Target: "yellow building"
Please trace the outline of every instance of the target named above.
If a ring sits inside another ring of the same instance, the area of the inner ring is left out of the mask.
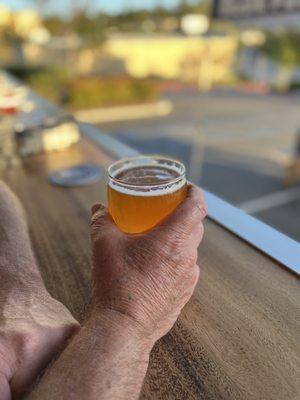
[[[149,37],[140,35],[120,35],[109,38],[106,44],[106,49],[109,54],[124,61],[127,72],[134,77],[141,77],[156,76],[168,79],[180,79],[184,81],[197,82],[202,89],[208,89],[215,83],[223,82],[229,79],[231,75],[231,68],[237,49],[238,40],[235,36],[213,37],[194,37],[154,35]]]
[[[0,28],[8,26],[11,22],[11,13],[9,9],[5,6],[0,4]]]
[[[24,10],[14,13],[14,23],[16,32],[21,36],[27,36],[33,31],[36,29],[40,28],[42,25],[41,19],[36,11],[28,9],[29,10]]]
[[[34,10],[30,9],[26,9],[19,11],[12,11],[4,5],[0,5],[0,28],[13,29],[19,36],[25,37],[29,35],[33,31],[42,27],[42,22],[40,17],[38,13]]]

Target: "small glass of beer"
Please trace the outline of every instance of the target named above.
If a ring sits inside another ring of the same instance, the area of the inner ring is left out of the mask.
[[[178,161],[158,156],[139,156],[121,160],[111,165],[108,169],[108,205],[109,211],[116,224],[122,231],[132,234],[146,232],[158,224],[165,218],[174,211],[177,206],[185,199],[187,190],[185,168],[183,164]]]

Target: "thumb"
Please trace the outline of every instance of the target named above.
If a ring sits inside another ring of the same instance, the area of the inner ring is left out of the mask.
[[[111,234],[114,234],[119,231],[108,211],[107,207],[100,203],[95,203],[91,208],[92,217],[91,218],[91,232],[92,238],[96,235],[98,236],[108,232]]]
[[[93,204],[91,208],[91,211],[92,217],[99,209],[104,208],[106,207],[100,203],[97,203]]]

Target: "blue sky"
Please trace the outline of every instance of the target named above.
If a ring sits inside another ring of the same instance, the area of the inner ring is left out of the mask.
[[[172,7],[178,4],[180,0],[90,0],[90,4],[89,9],[92,11],[97,10],[112,13],[118,13],[130,9],[137,9],[146,8],[150,9],[158,5],[168,7]],[[48,0],[45,8],[48,13],[58,13],[67,15],[70,8],[70,4],[73,2],[78,3],[85,2],[87,1],[73,0]],[[38,0],[0,0],[0,4],[4,4],[13,9],[31,8],[36,6],[39,2]],[[196,0],[190,0],[190,3],[196,3]]]

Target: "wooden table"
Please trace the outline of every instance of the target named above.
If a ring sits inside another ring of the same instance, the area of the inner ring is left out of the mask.
[[[141,398],[166,400],[182,399],[229,400],[233,399],[250,400],[300,400],[299,363],[300,344],[299,329],[299,308],[300,300],[299,281],[297,277],[207,218],[205,224],[206,232],[204,241],[199,250],[199,258],[202,269],[201,280],[193,297],[182,313],[175,327],[153,349],[150,365]],[[105,167],[113,158],[85,140],[66,151],[28,158],[18,167],[3,170],[1,176],[19,196],[27,210],[33,244],[44,279],[51,294],[66,305],[77,318],[81,319],[91,293],[90,284],[89,208],[93,202],[106,199],[105,181],[87,187],[66,189],[50,186],[47,182],[47,172],[86,160],[96,162]]]

